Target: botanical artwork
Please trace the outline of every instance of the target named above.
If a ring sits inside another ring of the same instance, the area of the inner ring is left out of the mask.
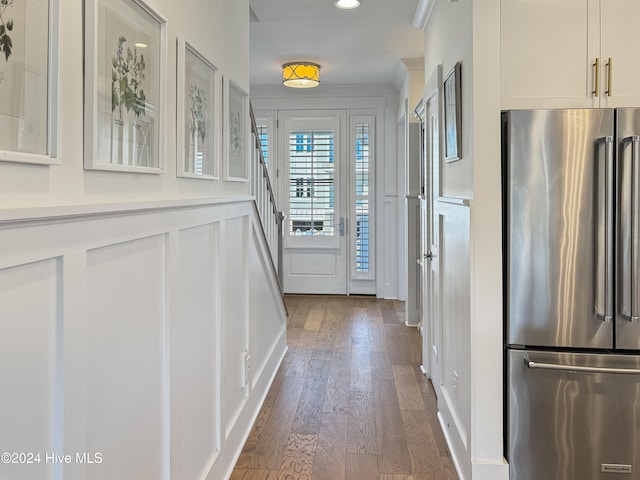
[[[206,140],[207,116],[208,103],[206,91],[191,83],[189,91],[189,102],[190,118],[189,131],[190,135],[196,138],[202,144],[204,144]]]
[[[178,119],[177,146],[179,154],[184,156],[182,161],[178,161],[177,175],[184,177],[210,179],[216,177],[216,149],[218,136],[215,129],[217,100],[216,93],[217,68],[181,37],[178,41],[178,78],[177,87]]]
[[[85,50],[89,52],[88,59],[95,61],[95,68],[86,68],[85,104],[86,132],[96,136],[88,138],[85,144],[92,149],[85,154],[85,167],[95,169],[157,173],[160,166],[160,138],[162,90],[161,71],[165,19],[139,0],[85,0],[87,25],[86,24]]]
[[[240,155],[241,151],[241,126],[240,122],[241,116],[241,112],[231,112],[230,119],[230,135],[231,155]]]
[[[124,53],[124,44],[126,40],[125,36],[120,36],[117,45],[117,53],[112,59],[113,66],[112,71],[112,113],[118,108],[118,119],[122,120],[122,112],[123,106],[127,112],[132,111],[136,118],[145,114],[145,101],[146,99],[142,83],[145,78],[145,66],[144,55],[138,53],[138,48],[127,46],[126,57]]]
[[[229,82],[228,143],[228,156],[229,154],[228,174],[228,178],[247,179],[247,168],[246,149],[245,142],[247,137],[246,118],[247,98],[246,94],[231,82]]]
[[[54,159],[50,157],[48,141],[50,121],[49,114],[55,111],[53,100],[49,99],[49,65],[55,66],[55,61],[50,61],[49,28],[50,0],[0,0],[0,151],[20,153],[20,159],[7,158],[8,160],[32,163],[54,163]]]
[[[14,26],[14,19],[9,18],[10,12],[8,9],[14,5],[14,0],[0,0],[0,51],[4,56],[5,62],[8,62],[12,52],[13,45],[10,34]],[[2,71],[0,71],[0,85],[4,79],[4,75]]]

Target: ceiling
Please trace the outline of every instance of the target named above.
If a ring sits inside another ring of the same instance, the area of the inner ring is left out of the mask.
[[[401,59],[408,59],[424,57],[424,36],[421,30],[411,25],[420,0],[360,0],[361,6],[352,10],[343,10],[334,6],[335,0],[250,0],[251,13],[250,36],[250,87],[282,86],[282,65],[287,62],[303,60],[321,64],[320,87],[325,86],[375,84],[395,84],[397,88],[402,80],[403,68]]]

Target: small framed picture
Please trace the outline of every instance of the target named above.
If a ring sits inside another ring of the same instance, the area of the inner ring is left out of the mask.
[[[225,84],[225,105],[226,109],[225,118],[225,165],[224,180],[231,181],[248,181],[248,150],[249,134],[248,129],[249,125],[248,120],[249,116],[248,99],[248,94],[235,83],[227,78]]]
[[[445,142],[445,162],[451,162],[462,158],[461,145],[461,65],[458,61],[452,70],[447,76],[444,81],[444,120]]]
[[[212,179],[218,178],[218,161],[220,146],[219,109],[220,111],[219,76],[218,69],[203,55],[181,37],[178,41],[177,92],[177,177]]]
[[[165,169],[163,164],[165,93],[166,20],[162,15],[140,0],[85,0],[85,169],[144,173],[162,173]]]
[[[58,148],[59,139],[58,82],[58,50],[59,0],[3,0],[0,4],[0,161],[47,165],[60,164]]]

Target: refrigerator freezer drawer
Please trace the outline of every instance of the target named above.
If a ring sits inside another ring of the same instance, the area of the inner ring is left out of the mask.
[[[508,359],[507,450],[511,480],[640,480],[640,356],[562,353],[516,350],[508,350]]]

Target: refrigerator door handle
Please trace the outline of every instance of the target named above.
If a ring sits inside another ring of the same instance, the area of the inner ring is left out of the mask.
[[[640,175],[640,135],[634,135],[623,139],[623,143],[631,143],[632,149],[631,166],[630,213],[630,263],[622,262],[623,278],[630,278],[629,293],[629,298],[630,308],[626,312],[622,312],[624,317],[633,323],[639,323],[638,300],[638,276],[639,242],[638,234],[640,205],[639,200],[640,193],[638,189],[640,185],[639,179]]]
[[[597,238],[596,242],[598,253],[598,257],[602,259],[602,268],[601,275],[595,275],[596,286],[595,311],[596,317],[608,323],[613,321],[613,307],[614,303],[613,294],[614,272],[614,225],[615,221],[614,214],[615,189],[614,166],[614,140],[612,136],[607,136],[598,140],[597,143],[603,143],[605,148],[604,171],[604,225],[599,229],[604,238]],[[605,285],[600,285],[602,280]]]
[[[599,367],[593,367],[570,365],[545,363],[529,361],[526,357],[524,361],[525,366],[530,369],[539,369],[571,372],[592,373],[617,374],[636,375],[640,375],[640,369],[613,368]]]

